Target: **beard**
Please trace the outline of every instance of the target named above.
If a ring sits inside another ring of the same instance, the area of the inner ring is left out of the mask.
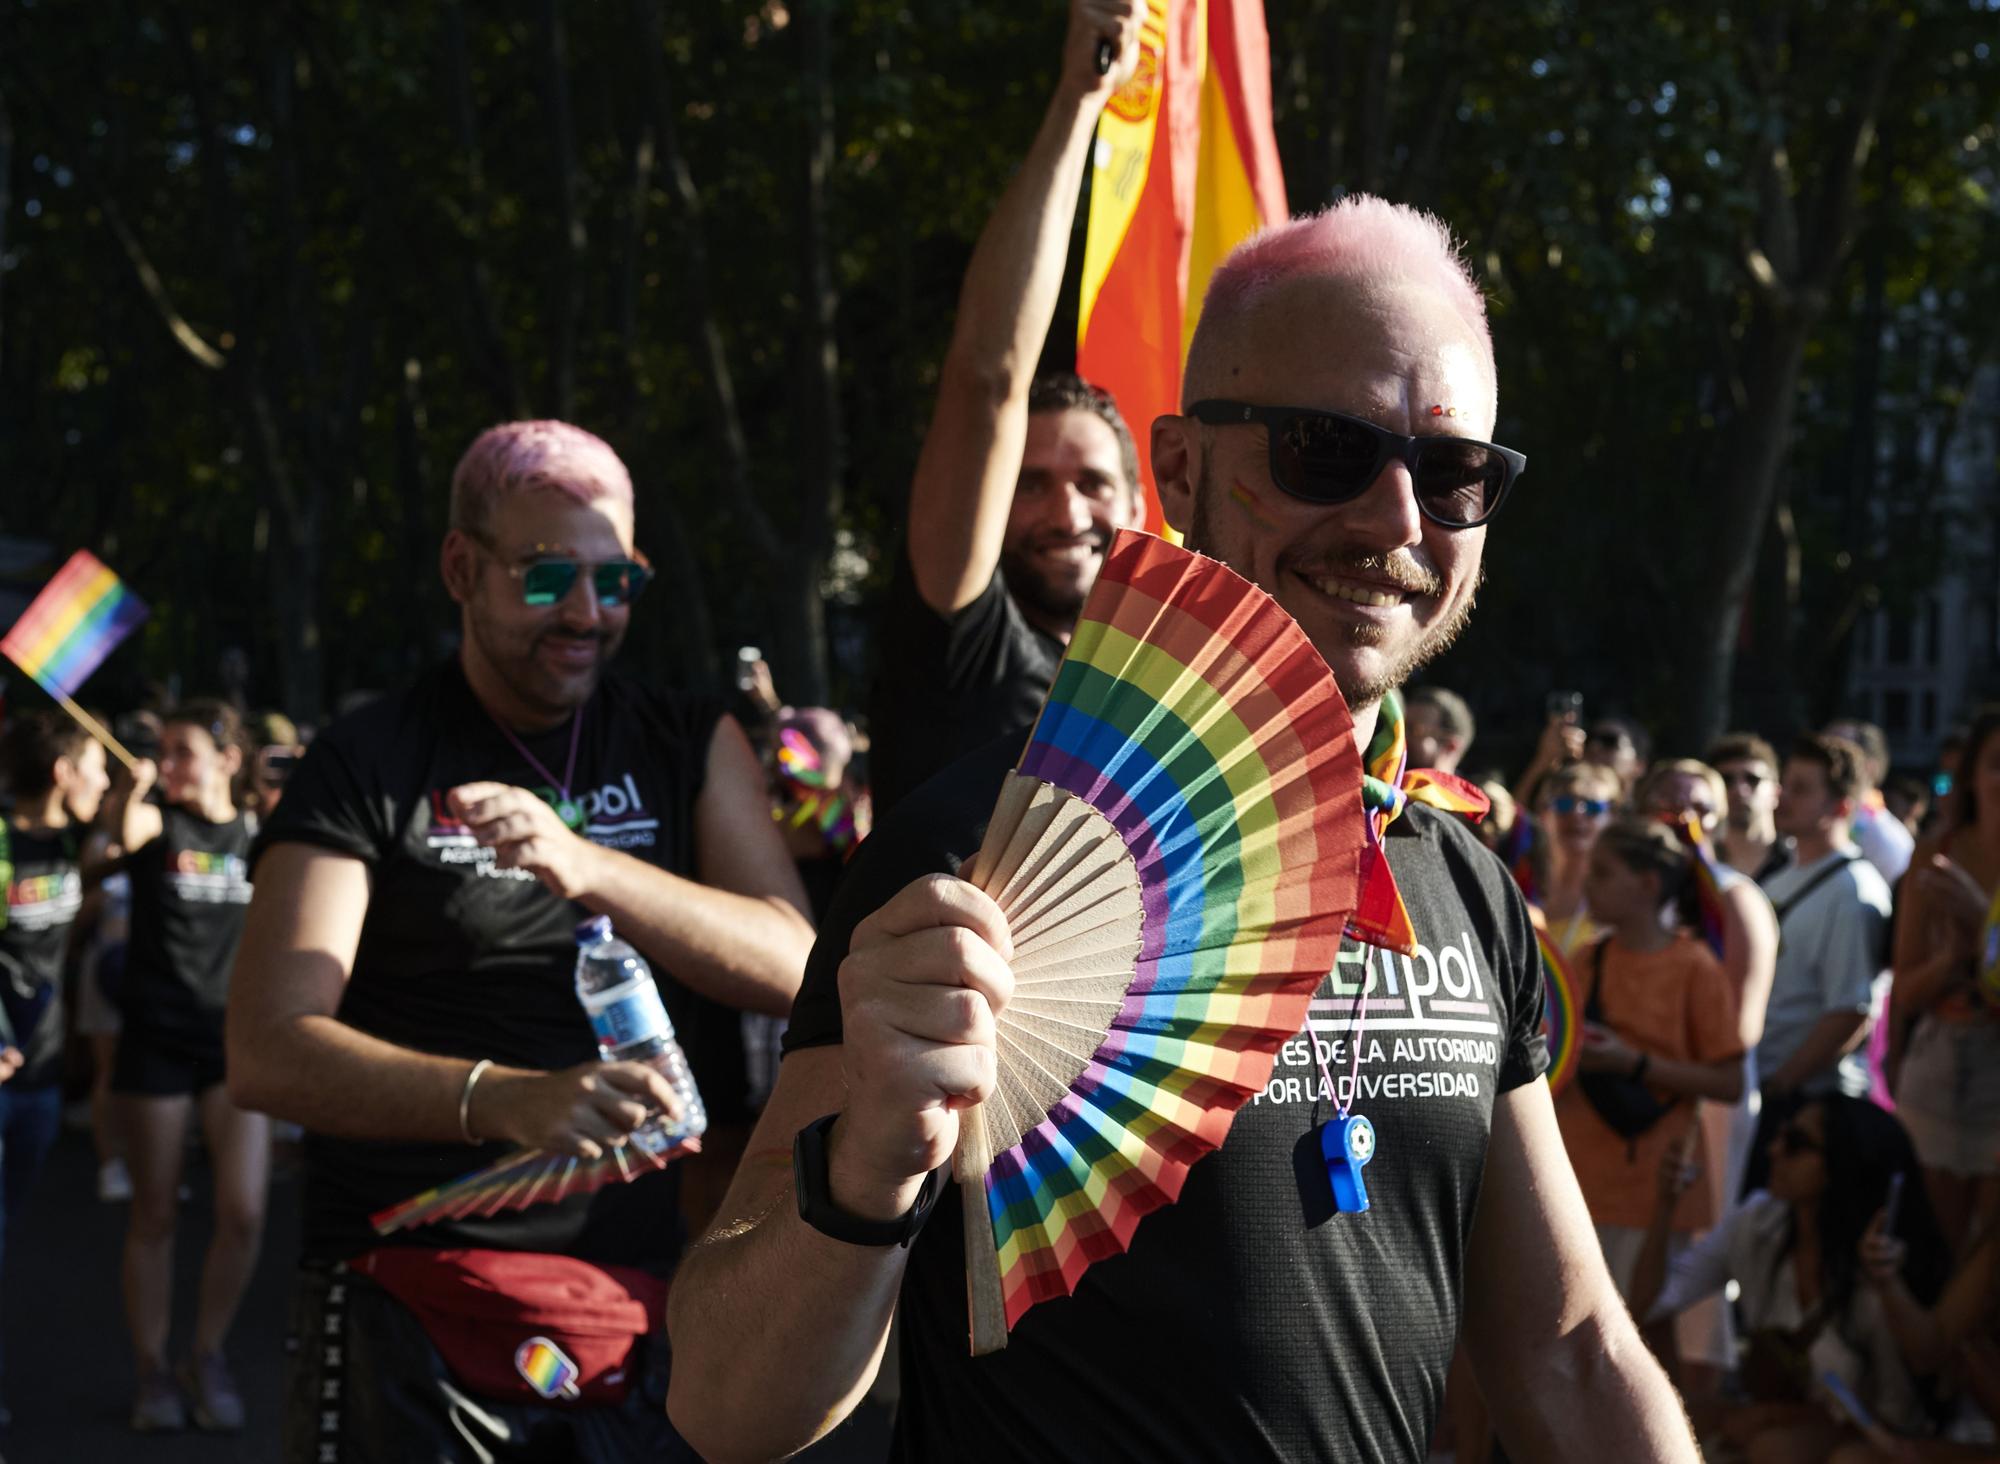
[[[589,701],[623,636],[605,629],[578,633],[551,624],[530,630],[516,630],[476,614],[468,616],[468,631],[486,663],[521,704],[555,723]],[[567,674],[553,671],[541,661],[538,654],[545,642],[592,641],[599,652],[590,665]]]
[[[1049,570],[1037,566],[1034,556],[1040,549],[1070,541],[1070,536],[1032,535],[1002,549],[999,565],[1005,588],[1030,621],[1038,624],[1071,626],[1082,613],[1109,544],[1110,532],[1094,529],[1084,536],[1093,545],[1093,557],[1085,567],[1068,570]]]
[[[1440,622],[1417,631],[1402,647],[1387,654],[1383,667],[1369,675],[1339,669],[1329,647],[1315,645],[1334,672],[1336,683],[1351,710],[1374,705],[1447,650],[1462,633],[1476,604],[1476,584],[1473,591]],[[1443,591],[1443,583],[1407,558],[1340,549],[1314,557],[1328,569],[1351,571],[1359,575],[1386,575],[1422,593],[1435,594]],[[1207,546],[1215,542],[1210,511],[1214,496],[1210,460],[1203,458],[1185,547],[1220,559]],[[1341,628],[1342,644],[1352,648],[1386,649],[1392,634],[1382,626],[1352,623]]]

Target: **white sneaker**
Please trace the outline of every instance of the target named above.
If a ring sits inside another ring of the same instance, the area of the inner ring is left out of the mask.
[[[100,1202],[109,1203],[129,1201],[132,1196],[132,1185],[128,1168],[122,1159],[114,1157],[102,1163],[99,1168],[97,1182],[97,1196]]]

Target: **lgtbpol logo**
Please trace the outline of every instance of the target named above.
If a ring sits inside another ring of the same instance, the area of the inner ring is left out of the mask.
[[[565,824],[600,846],[624,850],[652,847],[658,839],[659,820],[648,813],[633,776],[629,773],[580,793],[567,804],[553,787],[530,790],[557,811]],[[524,870],[497,868],[495,850],[481,846],[471,831],[452,810],[446,790],[434,790],[429,794],[430,818],[425,842],[444,864],[471,865],[481,877],[526,880],[534,877]]]
[[[1490,1090],[1500,1062],[1503,1017],[1471,932],[1465,931],[1439,949],[1420,944],[1411,958],[1353,943],[1342,950],[1326,984],[1310,1004],[1305,1028],[1279,1051],[1268,1084],[1253,1099],[1253,1105],[1338,1101],[1479,1099]]]

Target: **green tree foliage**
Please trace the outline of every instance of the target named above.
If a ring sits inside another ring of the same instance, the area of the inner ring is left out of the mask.
[[[1042,111],[1060,29],[1059,6],[756,0],[356,4],[15,0],[0,6],[0,513],[7,528],[98,547],[157,607],[133,666],[207,685],[222,645],[252,652],[255,694],[311,716],[348,688],[384,684],[435,653],[452,619],[433,566],[451,463],[479,428],[514,414],[568,415],[605,434],[636,470],[642,543],[665,572],[629,652],[654,676],[709,681],[740,642],[767,646],[789,697],[860,700],[867,593],[884,572],[969,246]],[[1952,541],[1930,504],[1970,371],[1994,355],[2000,269],[1992,161],[2000,103],[1994,0],[1805,0],[1740,8],[1558,3],[1463,8],[1409,0],[1269,0],[1280,139],[1295,208],[1364,188],[1433,208],[1454,225],[1490,289],[1501,360],[1503,439],[1530,453],[1531,470],[1488,550],[1492,573],[1473,632],[1441,673],[1496,711],[1529,718],[1551,680],[1629,705],[1691,741],[1734,710],[1776,727],[1837,697],[1846,633],[1861,610],[1920,592]]]

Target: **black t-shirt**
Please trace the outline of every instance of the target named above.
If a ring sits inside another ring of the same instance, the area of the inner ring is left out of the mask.
[[[1546,1068],[1539,956],[1525,905],[1501,863],[1453,818],[1417,805],[1392,826],[1385,843],[1422,949],[1414,961],[1348,941],[1307,1019],[1338,1085],[1348,1085],[1348,1030],[1359,972],[1373,970],[1354,1110],[1376,1126],[1378,1151],[1363,1173],[1372,1208],[1364,1214],[1335,1213],[1317,1131],[1335,1113],[1304,1033],[1280,1050],[1269,1086],[1239,1111],[1223,1148],[1194,1165],[1178,1203],[1142,1221],[1129,1252],[1091,1266],[1074,1295],[1032,1307],[998,1355],[968,1357],[961,1214],[955,1185],[914,1246],[901,1295],[903,1383],[894,1457],[904,1460],[1423,1460],[1459,1326],[1462,1271],[1497,1094],[1534,1079]],[[955,868],[975,850],[1015,748],[1005,739],[976,753],[915,794],[862,848],[813,953],[787,1038],[788,1051],[841,1040],[837,972],[855,925],[915,877]]]
[[[45,1087],[60,1080],[63,1042],[62,973],[69,935],[83,900],[76,830],[25,831],[0,824],[0,864],[12,865],[6,886],[6,921],[0,929],[0,1007],[4,1007],[12,1042],[22,1050],[23,1066],[7,1081],[16,1089]]]
[[[453,659],[404,692],[380,698],[323,731],[296,769],[256,851],[284,842],[307,843],[359,859],[371,868],[372,888],[352,972],[337,1016],[351,1026],[411,1050],[537,1069],[560,1069],[597,1056],[594,1038],[574,991],[575,925],[590,912],[556,896],[525,871],[503,869],[449,811],[447,791],[471,781],[496,780],[558,798],[478,703]],[[677,1170],[491,1219],[433,1224],[378,1240],[368,1215],[500,1158],[502,1146],[363,1141],[307,1135],[304,1252],[309,1259],[345,1259],[381,1243],[565,1252],[601,1262],[668,1267],[678,1250]],[[679,875],[695,873],[694,811],[719,710],[714,701],[654,693],[612,674],[583,709],[572,793],[583,809],[585,836]],[[560,775],[568,761],[570,722],[523,742],[544,767]],[[654,973],[678,1028],[685,1028],[686,993],[665,969]]]
[[[252,838],[251,822],[243,813],[218,824],[181,808],[163,805],[161,835],[131,855],[132,906],[123,999],[123,1040],[170,1048],[196,1057],[220,1059],[228,983],[251,894],[248,859]]]
[[[978,598],[947,619],[921,598],[906,548],[900,554],[878,627],[877,662],[870,708],[870,783],[878,820],[929,777],[998,735],[1031,730],[1065,649],[1060,640],[1026,621],[997,571]]]

